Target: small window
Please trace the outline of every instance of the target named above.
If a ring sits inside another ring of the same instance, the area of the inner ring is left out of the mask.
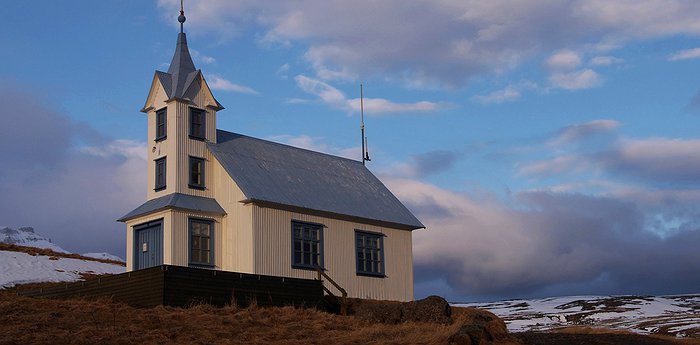
[[[189,187],[196,189],[205,189],[204,170],[204,159],[195,157],[189,157]]]
[[[323,231],[322,233],[323,226],[319,224],[307,223],[292,221],[292,267],[297,268],[312,269],[318,266],[323,268]]]
[[[190,131],[189,136],[194,139],[204,140],[206,138],[206,134],[205,111],[203,110],[194,108],[190,108]]]
[[[361,231],[356,230],[355,234],[356,250],[356,257],[357,275],[363,275],[385,277],[384,264],[383,234]]]
[[[166,157],[164,157],[159,159],[155,160],[155,190],[157,191],[162,190],[166,188]]]
[[[213,221],[209,220],[190,218],[189,221],[190,243],[190,264],[208,266],[214,266],[213,245]]]
[[[156,112],[156,136],[155,140],[158,141],[165,139],[167,135],[167,122],[166,124],[167,118],[167,108],[163,108]]]

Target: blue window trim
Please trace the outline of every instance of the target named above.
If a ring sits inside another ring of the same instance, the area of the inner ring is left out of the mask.
[[[166,139],[167,135],[167,107],[160,109],[155,112],[156,116],[155,127],[156,136],[155,140],[156,142],[161,141]],[[163,131],[162,135],[159,135],[159,129],[160,125],[159,121],[161,114],[162,116],[163,127]]]
[[[294,246],[295,236],[294,232],[295,224],[310,226],[318,228],[319,234],[319,265],[321,269],[324,269],[324,231],[325,225],[317,223],[303,221],[293,220],[291,222],[291,258],[292,268],[298,269],[311,270],[315,270],[315,265],[310,264],[296,263],[295,260],[295,253]]]
[[[188,261],[189,266],[193,267],[212,268],[216,267],[215,258],[215,221],[212,219],[196,217],[188,217],[188,235],[187,239]],[[193,261],[191,256],[192,250],[191,244],[192,232],[192,222],[209,223],[210,227],[210,249],[211,263],[197,262]]]
[[[167,162],[166,157],[162,157],[154,160],[155,164],[155,168],[154,173],[155,177],[154,190],[156,191],[160,191],[165,189],[167,185]],[[159,184],[158,176],[159,174],[159,166],[162,161],[162,176],[163,174],[162,184]]]
[[[196,140],[206,140],[206,110],[198,108],[189,107],[189,138]],[[194,133],[193,116],[195,112],[200,113],[201,115],[200,133]]]
[[[205,184],[206,183],[205,176],[205,159],[203,158],[193,156],[189,156],[188,182],[188,187],[193,189],[204,190],[206,189]],[[200,179],[201,183],[199,184],[193,183],[192,176],[192,166],[195,161],[201,163],[200,170]]]
[[[384,238],[386,235],[382,233],[355,229],[355,243],[356,275],[363,276],[383,278],[386,277],[385,272],[385,253]],[[379,257],[380,263],[379,268],[379,272],[374,272],[360,269],[360,262],[359,253],[358,240],[360,236],[368,236],[379,239]]]

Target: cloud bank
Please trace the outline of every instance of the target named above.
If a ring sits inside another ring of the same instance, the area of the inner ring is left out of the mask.
[[[0,223],[9,226],[32,226],[41,234],[51,238],[67,250],[78,252],[90,251],[97,252],[103,251],[123,256],[125,228],[116,219],[145,201],[146,175],[145,143],[103,137],[84,124],[75,123],[65,115],[39,103],[35,94],[18,89],[16,85],[0,85],[0,100],[7,114],[13,114],[13,119],[0,126],[0,160],[6,162],[0,170]]]
[[[357,80],[358,76],[381,76],[416,86],[463,87],[474,77],[482,74],[508,72],[528,60],[555,54],[547,63],[573,65],[582,60],[581,51],[598,54],[623,46],[628,42],[680,35],[700,35],[700,25],[697,20],[700,3],[680,0],[645,0],[639,1],[571,0],[554,2],[545,0],[525,1],[495,0],[491,1],[471,0],[413,1],[410,5],[398,0],[375,2],[301,0],[279,3],[246,1],[213,0],[187,4],[188,28],[196,32],[212,33],[226,39],[248,30],[255,30],[262,44],[297,45],[306,49],[303,58],[319,79],[326,80]],[[589,69],[554,77],[552,83],[569,90],[596,86],[602,78]],[[159,0],[158,4],[171,23],[179,6],[177,0]],[[697,52],[689,51],[673,55],[671,59],[694,58]],[[598,59],[593,65],[609,65],[617,59]]]

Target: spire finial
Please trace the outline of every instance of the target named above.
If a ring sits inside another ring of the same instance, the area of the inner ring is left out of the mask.
[[[180,23],[181,33],[183,33],[184,32],[183,25],[186,20],[186,18],[184,14],[184,3],[183,5],[184,0],[181,0],[181,5],[180,14],[178,17],[178,22]]]

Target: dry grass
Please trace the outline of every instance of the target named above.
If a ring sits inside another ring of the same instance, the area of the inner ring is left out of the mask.
[[[12,244],[2,243],[0,241],[0,251],[10,251],[21,252],[29,254],[35,256],[40,255],[58,258],[59,257],[101,262],[123,266],[125,266],[125,262],[116,261],[112,260],[87,257],[78,254],[68,253],[59,253],[48,249],[20,246]]]
[[[446,344],[449,337],[459,329],[460,319],[465,317],[464,312],[456,311],[454,317],[456,322],[451,325],[411,322],[397,325],[373,324],[351,317],[343,317],[309,309],[252,307],[243,309],[232,307],[217,308],[206,305],[199,305],[188,308],[157,307],[149,309],[138,309],[122,304],[109,301],[65,300],[36,299],[18,296],[8,291],[0,294],[0,344],[118,344],[135,343],[160,344],[381,344]]]

